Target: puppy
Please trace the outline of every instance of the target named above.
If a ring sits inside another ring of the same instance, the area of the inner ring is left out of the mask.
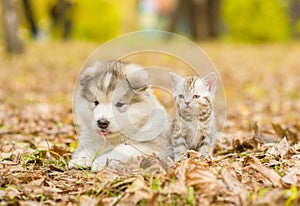
[[[151,80],[148,72],[138,65],[114,60],[112,61],[97,62],[91,66],[85,68],[79,77],[80,80],[75,89],[73,107],[75,118],[75,123],[79,128],[80,132],[79,139],[79,145],[72,158],[69,164],[69,168],[76,167],[92,167],[92,171],[96,172],[101,170],[106,166],[116,167],[120,161],[124,163],[131,158],[141,155],[150,155],[155,154],[161,158],[167,158],[172,150],[168,137],[170,123],[168,115],[164,108],[158,101],[152,92],[151,87]]]

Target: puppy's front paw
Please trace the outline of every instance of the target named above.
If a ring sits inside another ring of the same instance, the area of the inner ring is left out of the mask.
[[[97,158],[95,160],[92,164],[92,172],[98,172],[102,170],[107,166],[108,166],[109,160],[108,156],[106,155],[102,155],[104,156],[100,156]]]
[[[102,164],[98,162],[94,162],[92,165],[92,172],[98,172],[103,170],[106,166],[106,164]]]
[[[81,158],[75,158],[71,160],[68,164],[68,168],[70,169],[75,168],[86,168],[91,167],[92,161],[90,158],[83,157]]]

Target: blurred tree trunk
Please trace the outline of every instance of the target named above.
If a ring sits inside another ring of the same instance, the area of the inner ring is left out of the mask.
[[[71,1],[67,0],[58,0],[52,7],[50,13],[51,11],[51,16],[54,28],[56,31],[56,33],[60,33],[61,34],[63,39],[67,39],[70,37],[73,23],[72,22],[72,10],[73,4]]]
[[[34,15],[32,8],[31,0],[22,0],[23,5],[24,9],[24,12],[29,24],[30,29],[32,37],[37,38],[38,36],[38,28],[35,20]]]
[[[193,13],[195,13],[195,18],[196,18],[193,23],[195,24],[194,26],[196,30],[196,39],[199,40],[208,39],[209,37],[210,24],[209,20],[208,11],[209,0],[192,0],[194,1],[193,10],[190,11]]]
[[[21,41],[19,37],[18,36],[18,16],[15,5],[15,1],[13,0],[1,0],[2,6],[2,11],[4,32],[6,45],[6,49],[8,53],[16,53],[14,54],[22,53],[24,49]]]
[[[175,32],[180,21],[185,15],[187,17],[192,37],[197,40],[200,40],[218,37],[219,33],[220,23],[220,8],[221,0],[179,0],[176,8],[173,14],[170,25],[169,30],[171,32]]]
[[[297,27],[298,27],[298,22],[300,19],[300,0],[289,0],[289,11],[291,20],[291,24],[292,36],[295,38],[299,38],[300,36],[300,34]]]
[[[220,18],[221,20],[220,14],[221,4],[221,0],[208,0],[208,6],[207,4],[208,10],[207,8],[208,14],[207,12],[208,17],[209,33],[209,37],[211,38],[215,38],[219,36],[220,30]]]
[[[180,23],[182,23],[181,21],[185,16],[188,20],[188,21],[190,28],[190,32],[193,38],[196,39],[197,39],[198,35],[197,37],[196,17],[196,13],[194,12],[195,8],[193,2],[193,0],[179,0],[176,8],[172,16],[172,17],[169,29],[167,29],[171,32],[176,32],[176,30],[180,29]]]

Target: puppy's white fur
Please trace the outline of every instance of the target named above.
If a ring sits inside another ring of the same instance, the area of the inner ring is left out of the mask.
[[[99,62],[85,69],[80,75],[80,80],[75,89],[73,106],[75,118],[75,124],[79,126],[80,131],[79,140],[79,146],[73,155],[69,165],[70,168],[78,166],[85,167],[92,167],[92,171],[98,171],[104,168],[109,160],[112,160],[110,165],[115,166],[119,161],[124,162],[133,157],[143,154],[150,155],[154,153],[163,158],[169,156],[171,151],[170,144],[166,136],[169,129],[169,119],[164,107],[157,100],[151,91],[150,78],[148,73],[140,66],[117,61],[110,61],[106,62]],[[100,130],[97,125],[97,121],[102,118],[109,121],[109,125],[107,129],[111,134],[103,136],[99,134]],[[118,102],[125,103],[121,108],[116,106]],[[99,101],[99,105],[93,105],[95,100]]]

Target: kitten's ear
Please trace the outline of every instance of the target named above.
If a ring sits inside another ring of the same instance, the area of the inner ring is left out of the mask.
[[[184,83],[184,78],[183,78],[176,74],[172,72],[169,72],[173,85],[173,89],[174,88],[176,89],[183,81]]]
[[[217,80],[217,76],[215,72],[211,72],[209,73],[205,76],[204,76],[202,80],[203,80],[209,91],[212,95],[214,95],[216,88]]]

